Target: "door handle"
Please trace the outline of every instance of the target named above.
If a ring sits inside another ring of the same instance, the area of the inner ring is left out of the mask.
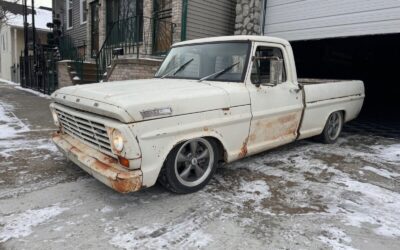
[[[301,88],[296,88],[298,89],[290,89],[290,92],[296,94],[298,94],[301,90]]]

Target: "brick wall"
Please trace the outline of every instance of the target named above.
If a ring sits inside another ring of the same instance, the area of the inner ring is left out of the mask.
[[[145,59],[118,59],[113,61],[111,68],[108,73],[108,77],[107,81],[116,81],[127,80],[142,79],[146,79],[153,78],[160,65],[162,61],[161,60]]]

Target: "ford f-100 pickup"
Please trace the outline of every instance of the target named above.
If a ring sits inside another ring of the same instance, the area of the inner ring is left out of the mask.
[[[174,44],[153,79],[112,82],[66,87],[58,90],[52,95],[53,101],[50,106],[57,129],[52,140],[67,157],[97,179],[115,190],[123,193],[135,191],[152,186],[158,181],[171,191],[178,193],[196,192],[208,183],[220,163],[229,163],[303,138],[318,137],[323,143],[334,143],[340,135],[344,123],[356,118],[361,110],[365,96],[363,81],[306,79],[298,79],[292,49],[287,40],[262,36],[230,36],[193,40]]]

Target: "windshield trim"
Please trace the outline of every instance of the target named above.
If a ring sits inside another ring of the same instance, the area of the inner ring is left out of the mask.
[[[215,79],[204,80],[204,81],[208,81],[229,82],[237,82],[244,83],[245,81],[248,69],[249,62],[252,46],[252,41],[250,40],[228,40],[224,41],[219,41],[207,42],[195,43],[172,46],[171,48],[166,55],[155,75],[157,75],[161,67],[165,60],[166,59],[173,48],[185,47],[192,46],[210,44],[234,43],[241,43],[248,44],[247,53],[245,61],[245,65],[244,65],[242,74],[241,79],[237,80],[233,80]],[[199,80],[198,78],[188,77],[167,76],[163,79],[180,79],[195,80]],[[156,76],[153,78],[160,79],[161,79],[161,76]]]

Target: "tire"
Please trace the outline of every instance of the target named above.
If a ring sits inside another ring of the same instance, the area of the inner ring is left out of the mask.
[[[196,139],[189,140],[178,145],[170,152],[160,173],[159,182],[167,189],[175,193],[182,194],[193,193],[203,188],[210,180],[214,174],[219,162],[219,157],[220,157],[218,144],[213,139],[199,138],[194,138]]]
[[[343,125],[344,123],[343,114],[340,110],[336,112],[332,113],[329,117],[322,133],[319,137],[318,139],[323,143],[328,144],[332,144],[336,142],[342,131]]]

